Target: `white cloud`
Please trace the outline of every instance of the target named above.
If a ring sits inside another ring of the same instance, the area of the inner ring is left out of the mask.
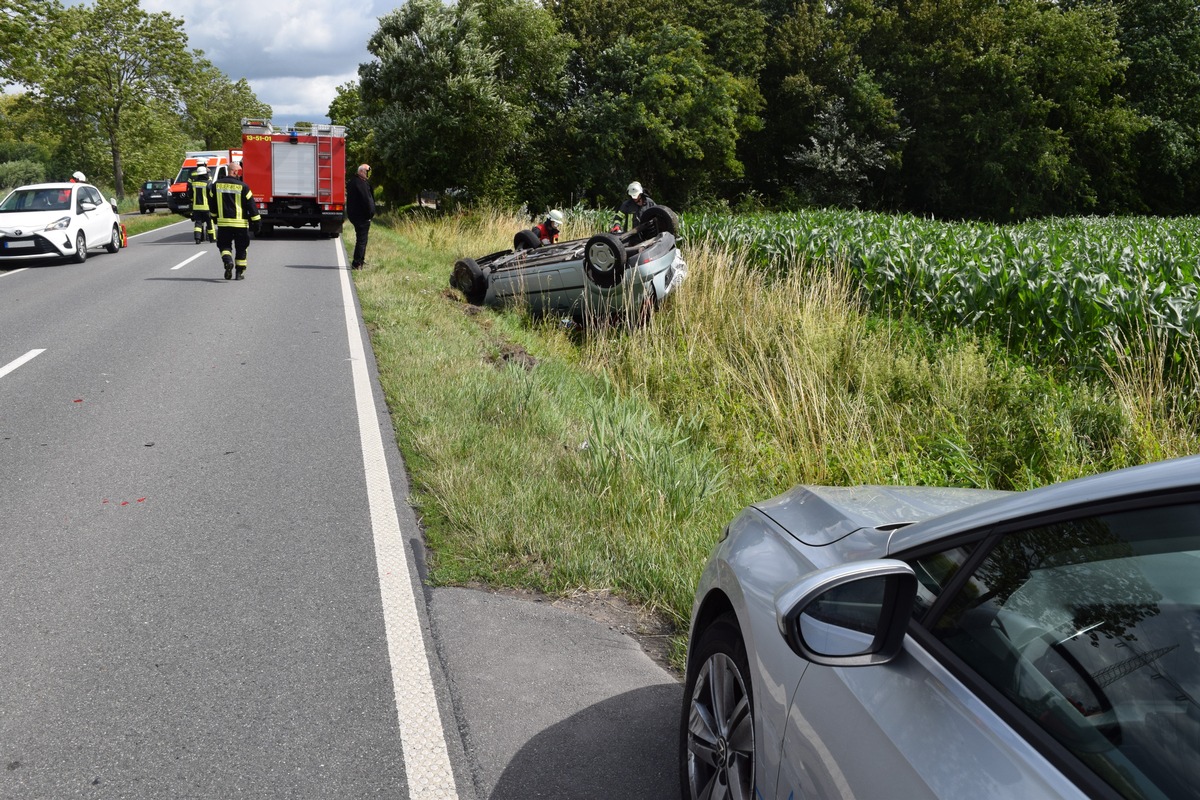
[[[328,119],[327,112],[337,86],[356,79],[358,66],[371,58],[365,46],[378,27],[378,19],[403,3],[386,0],[315,0],[305,3],[283,0],[193,0],[187,5],[165,0],[142,0],[142,8],[149,13],[164,11],[183,20],[190,48],[204,51],[205,56],[234,82],[245,77],[259,100],[272,106],[274,118],[281,123],[301,119],[320,122]]]

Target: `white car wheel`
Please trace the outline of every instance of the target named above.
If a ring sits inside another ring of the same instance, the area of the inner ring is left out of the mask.
[[[74,258],[75,263],[84,263],[88,257],[86,238],[82,230],[77,232],[75,241],[76,247]]]

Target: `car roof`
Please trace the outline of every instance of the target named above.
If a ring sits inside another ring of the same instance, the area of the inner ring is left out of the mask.
[[[16,188],[12,191],[31,190],[54,189],[65,189],[77,186],[90,186],[90,184],[83,183],[61,182],[54,182],[52,183],[45,183],[24,185]]]
[[[999,524],[1048,514],[1052,512],[1086,508],[1097,503],[1136,499],[1142,496],[1200,489],[1200,455],[1193,455],[1104,473],[1026,491],[1002,494],[977,505],[973,505],[896,530],[892,535],[887,549],[890,554],[910,549],[955,532],[985,529]]]

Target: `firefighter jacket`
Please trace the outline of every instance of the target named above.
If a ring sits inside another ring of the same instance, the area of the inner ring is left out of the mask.
[[[642,194],[642,204],[637,203],[633,198],[627,197],[614,214],[613,223],[613,230],[628,232],[634,229],[641,221],[641,216],[645,209],[657,205],[648,195]]]
[[[191,205],[193,212],[207,212],[210,208],[208,190],[209,184],[207,178],[193,178],[190,182]]]
[[[558,229],[552,225],[551,219],[534,226],[533,231],[544,245],[558,242],[559,233]]]
[[[231,175],[226,175],[213,182],[208,188],[209,208],[218,227],[239,228],[248,228],[251,222],[258,222],[260,218],[251,191],[242,180]]]

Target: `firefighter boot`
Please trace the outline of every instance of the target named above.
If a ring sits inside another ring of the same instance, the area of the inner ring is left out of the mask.
[[[224,280],[231,280],[233,276],[233,257],[227,254],[223,254],[222,259],[224,266]]]
[[[199,226],[194,229],[194,238],[195,244],[200,245],[203,241],[203,235],[202,230]]]

